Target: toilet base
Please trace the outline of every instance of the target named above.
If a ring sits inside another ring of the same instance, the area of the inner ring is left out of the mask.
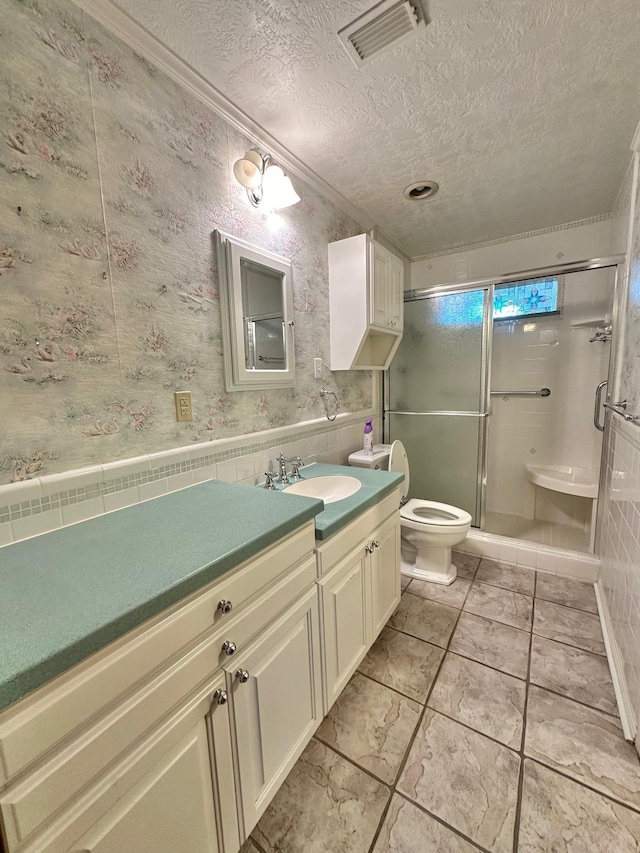
[[[451,562],[451,547],[436,547],[434,548],[420,548],[415,555],[415,562],[406,561],[404,554],[401,560],[401,574],[416,579],[450,586],[457,578],[457,569]]]

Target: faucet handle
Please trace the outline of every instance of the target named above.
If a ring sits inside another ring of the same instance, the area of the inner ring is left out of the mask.
[[[304,466],[303,460],[298,456],[289,459],[292,466],[292,474],[291,472],[292,479],[302,479],[300,474],[299,469]]]
[[[264,488],[271,490],[275,490],[276,488],[274,481],[275,476],[276,476],[275,472],[268,471],[264,473],[266,478]]]

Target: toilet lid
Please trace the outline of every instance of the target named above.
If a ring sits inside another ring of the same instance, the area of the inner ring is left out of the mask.
[[[391,471],[404,474],[404,481],[400,486],[401,501],[404,501],[408,495],[410,484],[410,475],[408,458],[404,446],[401,441],[397,440],[392,443],[390,453],[388,470]]]

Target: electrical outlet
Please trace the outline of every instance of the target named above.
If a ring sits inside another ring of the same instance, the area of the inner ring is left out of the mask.
[[[322,369],[323,367],[322,362],[322,358],[313,358],[314,368],[314,379],[323,379],[323,374]]]
[[[185,422],[193,420],[191,392],[187,391],[179,391],[174,393],[176,413],[176,420],[179,422]]]

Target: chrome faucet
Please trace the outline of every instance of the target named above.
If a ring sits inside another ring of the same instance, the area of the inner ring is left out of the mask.
[[[289,460],[285,457],[282,451],[277,458],[279,466],[279,475],[276,482],[286,485],[290,483],[290,481],[287,475],[286,465]]]

